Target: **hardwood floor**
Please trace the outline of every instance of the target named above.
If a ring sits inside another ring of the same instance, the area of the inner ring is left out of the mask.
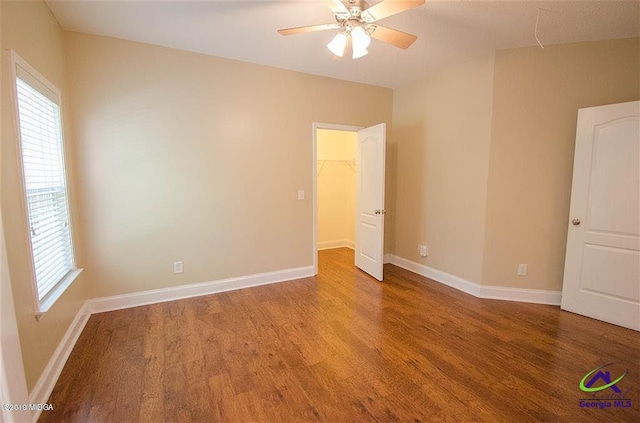
[[[640,421],[640,333],[561,311],[558,307],[478,299],[391,265],[385,267],[385,283],[379,283],[354,268],[351,249],[321,251],[319,277],[93,315],[78,341],[49,400],[55,410],[42,412],[40,422],[110,422],[257,421],[261,422],[312,421],[341,422],[366,421],[445,422],[476,421],[498,422],[559,421]],[[589,397],[578,388],[585,373],[611,362],[611,379],[628,368],[630,373],[616,385],[632,399],[632,408],[580,408],[579,399]]]

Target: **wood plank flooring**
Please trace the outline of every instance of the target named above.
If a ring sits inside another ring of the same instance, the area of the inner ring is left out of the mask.
[[[311,421],[340,422],[370,421],[441,422],[640,421],[640,333],[565,312],[558,307],[478,299],[391,265],[385,267],[385,283],[380,283],[354,268],[351,249],[321,250],[317,277],[196,298],[93,315],[81,335],[49,400],[55,410],[42,412],[40,422],[304,422]],[[579,399],[589,397],[578,389],[581,378],[592,369],[610,363],[612,379],[620,367],[630,372],[618,385],[632,399],[632,408],[580,408]]]

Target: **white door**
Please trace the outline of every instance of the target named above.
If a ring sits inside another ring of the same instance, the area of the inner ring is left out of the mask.
[[[385,174],[386,128],[386,124],[382,123],[372,127],[363,129],[358,131],[358,142],[356,162],[356,225],[355,262],[356,266],[381,281],[383,280],[384,216],[386,212],[384,208]]]
[[[579,110],[576,140],[572,191],[562,301],[562,309],[640,331],[640,102],[630,102]]]

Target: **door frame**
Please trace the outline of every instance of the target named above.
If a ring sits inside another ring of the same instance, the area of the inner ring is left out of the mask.
[[[312,125],[312,203],[312,213],[313,217],[312,222],[312,248],[314,275],[318,275],[318,259],[317,236],[317,222],[318,218],[317,213],[317,130],[320,129],[335,130],[356,133],[365,127],[359,126],[314,122]]]

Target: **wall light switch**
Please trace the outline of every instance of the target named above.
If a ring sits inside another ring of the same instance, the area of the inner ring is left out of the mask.
[[[518,264],[518,268],[517,275],[520,276],[526,276],[527,274],[528,269],[528,265],[526,264]]]
[[[175,274],[178,274],[183,273],[184,270],[182,261],[177,261],[173,263],[173,270]]]
[[[300,200],[304,200],[305,198],[305,191],[303,190],[298,190],[297,193],[297,199]]]

